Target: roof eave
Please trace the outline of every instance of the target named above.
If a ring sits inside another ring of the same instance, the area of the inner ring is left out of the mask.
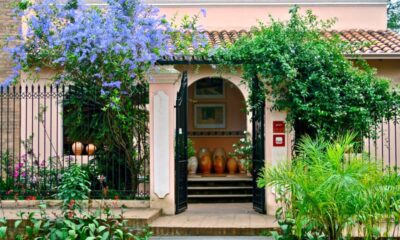
[[[364,53],[355,55],[345,54],[345,56],[349,59],[356,59],[359,57],[366,60],[383,60],[387,59],[388,60],[392,59],[397,60],[395,59],[400,59],[400,53]]]
[[[164,60],[160,60],[156,63],[159,65],[204,65],[217,64],[219,63],[215,60],[209,59],[162,59]],[[345,57],[351,60],[356,59],[361,57],[362,59],[369,60],[399,60],[400,58],[400,53],[365,53],[361,54],[356,54],[358,55],[350,54],[345,54]],[[241,63],[236,63],[239,64]]]

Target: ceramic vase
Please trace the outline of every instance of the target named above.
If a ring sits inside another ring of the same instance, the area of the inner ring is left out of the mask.
[[[238,166],[237,162],[235,158],[229,158],[228,162],[227,160],[227,165],[228,173],[231,174],[235,174],[237,171]]]
[[[196,156],[193,156],[188,159],[188,173],[191,174],[196,174],[197,172],[198,164],[198,160]]]
[[[93,144],[88,144],[85,149],[86,149],[86,153],[89,155],[93,155],[96,150],[96,146]]]
[[[72,145],[72,150],[74,154],[75,155],[77,156],[82,155],[84,149],[84,145],[80,142],[74,142]]]
[[[222,156],[215,156],[213,163],[214,167],[215,173],[220,174],[224,173],[225,171],[225,161]]]
[[[200,159],[205,155],[209,155],[207,156],[211,157],[211,154],[208,148],[200,148],[198,152],[198,159]]]
[[[211,159],[209,155],[205,154],[200,158],[199,165],[200,172],[204,174],[208,174],[211,173],[212,163]]]

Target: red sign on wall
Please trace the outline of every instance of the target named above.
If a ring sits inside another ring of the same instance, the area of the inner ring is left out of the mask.
[[[277,135],[273,135],[273,146],[276,147],[284,147],[285,145],[285,136],[284,134],[281,134]]]
[[[285,131],[285,122],[283,121],[273,121],[273,132],[276,133],[284,133]]]

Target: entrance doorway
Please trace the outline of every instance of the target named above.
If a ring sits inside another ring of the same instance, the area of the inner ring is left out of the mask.
[[[227,80],[220,78],[214,78],[211,77],[200,79],[188,86],[188,151],[189,155],[188,170],[188,203],[201,203],[252,202],[252,179],[250,170],[251,166],[251,149],[247,149],[250,156],[238,155],[239,151],[251,147],[250,138],[250,134],[247,134],[246,109],[245,99],[239,88],[234,84]]]
[[[248,131],[249,127],[247,121],[246,100],[241,91],[235,84],[225,79],[210,77],[201,79],[187,86],[187,73],[184,72],[176,106],[177,120],[176,143],[176,198],[177,213],[184,211],[189,203],[238,203],[253,202],[254,210],[265,214],[265,190],[256,188],[256,178],[264,163],[263,143],[264,139],[263,112],[252,113],[251,135]]]

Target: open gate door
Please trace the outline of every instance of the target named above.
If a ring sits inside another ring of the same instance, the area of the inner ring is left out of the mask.
[[[187,189],[187,179],[188,175],[187,168],[188,159],[187,148],[187,114],[188,102],[187,104],[188,85],[187,72],[185,71],[182,76],[180,89],[177,94],[177,98],[175,107],[176,109],[176,121],[175,144],[175,198],[176,214],[183,212],[187,209],[188,190]]]
[[[265,129],[264,123],[265,105],[265,97],[262,99],[253,99],[259,103],[253,108],[252,113],[252,132],[253,154],[253,206],[254,210],[260,213],[264,214],[266,213],[265,200],[265,188],[257,188],[257,179],[259,176],[260,171],[264,168],[265,164],[265,135],[264,137]],[[257,92],[262,91],[262,88],[260,86],[261,82],[255,77],[252,82],[252,91]]]

